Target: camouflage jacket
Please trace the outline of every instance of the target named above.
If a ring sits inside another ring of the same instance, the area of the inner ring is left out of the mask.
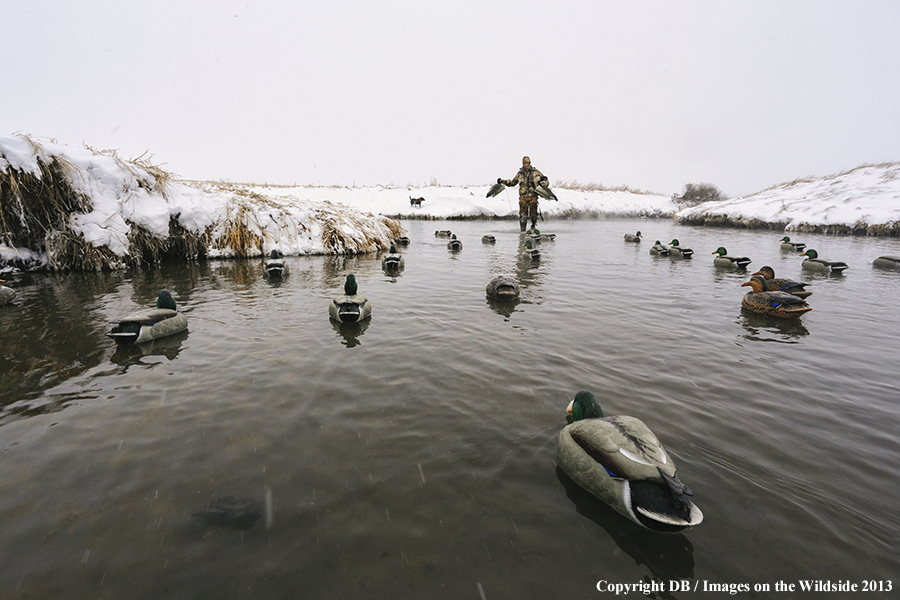
[[[536,185],[540,185],[549,186],[549,180],[537,169],[532,167],[528,173],[523,166],[514,177],[508,180],[501,180],[504,185],[510,186],[519,185],[519,194],[520,198],[536,198],[538,193],[534,190]]]

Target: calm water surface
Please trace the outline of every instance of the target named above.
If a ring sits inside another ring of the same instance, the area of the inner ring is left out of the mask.
[[[895,591],[863,594],[868,598],[895,597],[900,577],[900,468],[898,387],[900,274],[871,268],[872,258],[900,252],[900,240],[806,235],[791,237],[852,266],[842,277],[804,274],[797,254],[781,252],[778,232],[679,227],[667,220],[547,221],[543,230],[559,234],[535,266],[518,263],[515,222],[404,222],[411,239],[404,272],[395,278],[382,273],[379,256],[289,258],[290,276],[278,284],[262,278],[261,261],[220,261],[102,274],[21,274],[11,278],[20,296],[0,313],[0,596],[32,598],[598,598],[597,583],[670,582],[748,584],[751,591],[727,597],[835,598],[835,593],[774,593],[777,581],[891,581]],[[555,465],[555,445],[567,402],[580,388],[594,391],[607,413],[637,415],[653,429],[672,455],[707,519],[696,529],[668,536],[642,530],[575,486]],[[746,315],[739,308],[748,274],[767,263],[781,276],[812,282],[814,310],[792,325]],[[118,350],[105,335],[109,320],[151,305],[162,286],[170,289],[189,320],[189,331],[147,347]],[[372,321],[354,330],[342,330],[328,320],[327,305],[351,271],[374,306]],[[524,299],[512,308],[491,306],[485,299],[486,282],[501,272],[516,277]],[[200,516],[212,500],[228,497],[248,503],[251,519],[221,525]],[[710,253],[719,246],[754,259],[749,272],[715,270]],[[649,256],[651,242],[676,238],[697,252],[692,261]],[[465,245],[451,254],[434,229],[452,229]],[[666,592],[657,598],[717,597],[710,592]],[[645,243],[625,244],[623,234],[641,229]],[[496,235],[496,246],[480,243],[484,233]]]

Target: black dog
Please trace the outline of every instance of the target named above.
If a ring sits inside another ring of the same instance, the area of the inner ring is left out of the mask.
[[[421,203],[425,201],[425,199],[423,198],[414,198],[410,197],[410,205],[414,207],[421,207]]]

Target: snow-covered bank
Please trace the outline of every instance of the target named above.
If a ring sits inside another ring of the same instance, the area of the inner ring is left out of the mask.
[[[900,161],[875,165],[866,165],[838,174],[825,177],[804,179],[775,186],[751,195],[715,202],[711,202],[677,212],[675,218],[678,223],[760,228],[783,229],[788,231],[882,235],[900,235]]]

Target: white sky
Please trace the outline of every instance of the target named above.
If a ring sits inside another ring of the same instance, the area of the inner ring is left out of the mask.
[[[550,2],[385,0],[271,1],[2,0],[3,93],[0,97],[0,135],[24,133],[70,145],[117,150],[124,159],[149,151],[154,162],[183,178],[317,185],[426,185],[433,179],[447,185],[484,184],[514,175],[524,153],[551,179],[628,186],[665,194],[680,192],[686,182],[711,182],[733,197],[800,177],[828,175],[866,163],[900,160],[900,3],[895,0],[789,1],[554,0]]]

